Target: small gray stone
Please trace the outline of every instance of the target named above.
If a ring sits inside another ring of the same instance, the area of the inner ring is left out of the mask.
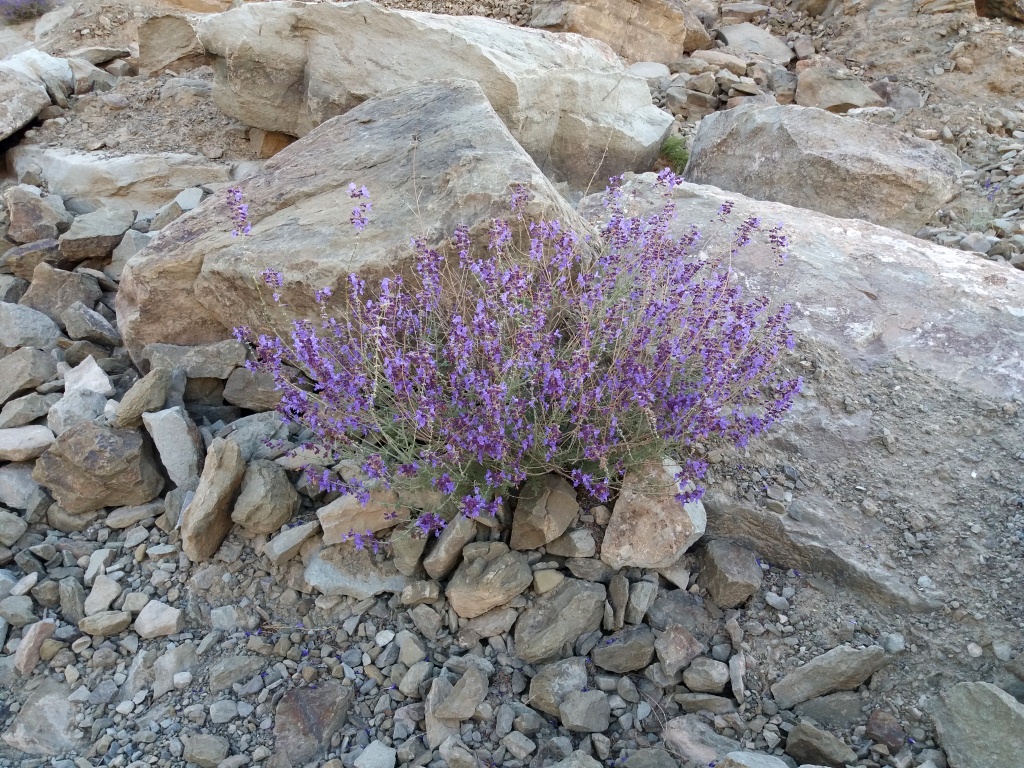
[[[231,515],[232,521],[254,533],[275,533],[293,517],[299,506],[300,499],[284,468],[274,462],[262,459],[254,459],[248,466],[242,480],[239,496],[234,505]]]
[[[315,520],[295,527],[286,528],[265,545],[262,552],[270,561],[273,565],[278,566],[295,556],[305,542],[318,531],[320,527],[319,522]]]
[[[423,561],[424,571],[433,579],[443,579],[455,568],[461,557],[463,548],[475,539],[477,530],[476,521],[461,514],[457,514],[448,524],[435,541],[433,548]]]
[[[515,628],[514,641],[518,656],[529,664],[557,657],[564,646],[574,644],[577,638],[598,628],[603,617],[606,591],[603,585],[567,578],[558,587],[542,596],[520,616]]]
[[[197,734],[185,739],[185,747],[183,755],[185,760],[194,763],[202,768],[216,768],[220,762],[226,758],[230,747],[227,738],[210,734]]]
[[[591,653],[594,663],[598,666],[609,671],[621,674],[642,669],[649,665],[654,657],[655,647],[655,638],[650,628],[645,623],[625,628],[598,642]]]
[[[561,702],[568,693],[575,691],[582,691],[587,685],[587,669],[585,660],[581,657],[574,657],[542,666],[531,680],[529,690],[529,705],[552,716],[558,716]]]
[[[694,692],[715,693],[721,693],[729,681],[729,668],[727,664],[705,657],[700,657],[693,660],[683,673],[683,681],[687,688]]]
[[[227,723],[235,719],[238,715],[238,707],[235,701],[228,699],[223,699],[217,701],[210,705],[209,712],[211,721],[215,724],[222,724]]]
[[[788,709],[804,701],[833,691],[854,689],[888,662],[884,650],[877,645],[864,649],[856,649],[848,645],[843,645],[819,656],[788,674],[780,681],[772,685],[771,689],[776,702],[783,709]]]
[[[150,600],[140,612],[135,620],[134,629],[139,636],[145,639],[175,634],[181,631],[184,625],[184,616],[181,610],[156,600]]]
[[[0,412],[0,429],[4,429],[24,426],[46,415],[50,408],[61,399],[61,395],[57,393],[42,395],[35,392],[9,401]]]
[[[467,720],[473,716],[477,708],[485,698],[488,688],[488,676],[475,666],[470,666],[448,695],[435,710],[436,717],[446,720]]]
[[[91,308],[101,298],[102,292],[96,279],[88,275],[54,268],[46,263],[39,263],[32,272],[31,285],[19,303],[37,310],[46,315],[58,325],[62,324],[61,315],[73,304],[79,302]]]
[[[37,619],[34,613],[32,599],[26,595],[7,596],[0,603],[0,618],[5,619],[12,627],[19,628],[36,621]]]
[[[631,585],[629,596],[624,617],[625,622],[631,624],[640,624],[657,597],[657,585],[648,581],[640,581]]]
[[[513,731],[501,739],[501,743],[517,760],[525,760],[537,747],[536,743],[523,734],[517,731]]]
[[[57,366],[54,358],[44,352],[31,348],[22,348],[0,359],[0,404],[6,403],[11,397],[23,391],[36,388],[56,377]]]
[[[463,548],[463,562],[446,587],[446,596],[457,614],[462,618],[474,618],[502,605],[523,592],[532,584],[533,576],[525,555],[519,552],[510,551],[502,544],[493,543],[481,547],[474,543]]]
[[[375,740],[368,745],[354,762],[355,768],[395,768],[397,757],[397,750],[387,746],[379,740]]]
[[[704,651],[704,646],[684,627],[680,625],[672,625],[667,628],[655,642],[655,649],[667,675],[673,676],[684,669]]]
[[[837,768],[857,762],[857,754],[841,740],[826,731],[814,727],[807,723],[800,723],[787,735],[786,752],[800,763],[834,766]]]
[[[93,259],[106,259],[110,257],[114,249],[134,222],[134,214],[131,210],[103,208],[77,217],[68,230],[58,240],[61,253],[71,264]]]
[[[162,409],[166,401],[172,375],[170,370],[163,368],[154,368],[151,372],[136,382],[122,398],[113,423],[114,427],[136,427],[142,425],[142,417],[144,413],[158,411]]]
[[[12,546],[28,529],[28,523],[20,517],[4,509],[0,509],[0,545],[8,547]]]
[[[54,442],[54,435],[46,426],[38,425],[30,425],[7,429],[0,429],[0,461],[22,462],[37,458],[45,452]]]
[[[559,709],[561,724],[570,731],[582,733],[601,733],[609,728],[611,712],[610,703],[606,694],[597,690],[575,691],[566,694],[561,703]]]
[[[118,634],[128,627],[131,622],[131,614],[121,611],[104,611],[91,616],[87,616],[79,621],[78,628],[88,635],[102,637],[112,636]]]
[[[86,389],[80,389],[66,394],[53,404],[47,415],[47,427],[58,437],[78,424],[94,421],[104,414],[107,402],[107,398],[96,392]]]
[[[173,482],[180,488],[187,491],[194,491],[198,488],[200,476],[203,470],[206,450],[202,435],[198,428],[182,406],[177,406],[164,410],[143,413],[141,418],[157,449],[162,464]]]

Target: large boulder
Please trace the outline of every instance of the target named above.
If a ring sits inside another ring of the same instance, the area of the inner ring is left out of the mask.
[[[310,4],[275,2],[252,4],[197,21],[198,35],[207,52],[216,55],[214,101],[222,111],[251,126],[302,137],[328,118],[344,113],[369,98],[412,84],[451,78],[465,78],[477,82],[513,135],[547,173],[554,172],[582,188],[625,170],[641,170],[655,158],[672,118],[652,105],[646,81],[627,72],[614,52],[597,40],[524,29],[477,16],[451,16],[385,9],[368,1],[348,3]]]
[[[119,326],[126,344],[136,360],[145,344],[167,341],[176,344],[203,344],[228,338],[236,325],[258,327],[266,323],[266,302],[257,285],[261,271],[272,267],[283,272],[284,292],[294,314],[316,316],[313,290],[330,285],[337,300],[346,297],[348,273],[355,271],[367,279],[412,269],[411,236],[424,236],[430,246],[443,245],[460,222],[468,223],[473,234],[485,233],[492,218],[507,215],[511,185],[523,184],[535,194],[531,213],[544,213],[575,226],[585,226],[506,129],[477,85],[461,81],[412,87],[366,103],[327,122],[268,161],[263,171],[240,183],[252,229],[249,237],[232,237],[231,211],[219,195],[209,198],[188,216],[171,223],[125,266],[117,300]],[[373,197],[373,220],[360,234],[349,224],[347,213],[353,207],[347,185],[365,183]]]
[[[1024,390],[1024,374],[1019,353],[1024,347],[1024,273],[862,221],[841,219],[777,203],[757,201],[707,186],[683,183],[668,194],[649,184],[652,177],[628,177],[624,191],[630,214],[652,214],[669,201],[677,210],[669,232],[683,236],[691,226],[715,221],[724,202],[732,201],[735,223],[756,216],[771,224],[782,222],[789,237],[788,259],[783,266],[758,247],[743,249],[731,260],[750,291],[796,307],[790,323],[799,340],[860,371],[893,365],[912,366],[929,383],[958,397],[1008,399]],[[782,514],[718,491],[705,494],[709,536],[744,542],[774,565],[824,573],[871,595],[873,599],[915,610],[935,609],[935,600],[905,581],[895,560],[879,546],[867,551],[860,541],[877,541],[891,534],[883,521],[815,489],[807,489]],[[798,445],[801,458],[826,463],[879,450],[879,429],[867,408],[840,414],[810,394],[799,398],[792,412],[772,429],[771,439],[781,445]],[[581,202],[581,212],[597,221],[608,215],[597,194]],[[713,224],[703,229],[708,238],[722,236]],[[895,472],[881,461],[878,471]],[[930,439],[931,450],[941,435]]]
[[[31,122],[42,109],[50,105],[51,101],[44,86],[37,81],[20,73],[0,69],[0,140],[5,139]]]
[[[931,142],[907,136],[895,129],[800,106],[747,105],[713,114],[702,120],[694,140],[685,175],[692,182],[719,186],[757,199],[777,201],[839,217],[861,219],[912,234],[921,227],[957,192],[961,164],[953,154]]]
[[[52,96],[66,105],[67,94],[74,90],[74,79],[67,59],[56,58],[36,49],[28,49],[0,62],[0,140],[5,139],[31,122],[42,109],[50,105]]]
[[[540,0],[534,3],[530,26],[574,33],[605,42],[620,56],[630,61],[654,61],[672,65],[684,58],[684,53],[712,48],[712,39],[693,8],[681,0],[641,0],[637,2],[623,3],[612,0],[584,0],[577,2],[566,0]]]

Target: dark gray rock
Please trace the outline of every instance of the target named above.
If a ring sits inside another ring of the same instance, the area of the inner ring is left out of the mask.
[[[532,663],[557,658],[566,646],[571,647],[578,637],[599,628],[603,616],[606,591],[603,585],[567,578],[554,589],[541,597],[520,616],[515,628],[514,641],[517,655],[525,661]]]

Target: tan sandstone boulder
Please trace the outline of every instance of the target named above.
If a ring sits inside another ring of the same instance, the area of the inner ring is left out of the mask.
[[[432,247],[446,243],[458,223],[466,222],[475,236],[484,236],[494,217],[509,216],[508,201],[514,184],[523,184],[536,195],[529,213],[556,217],[575,226],[586,226],[512,137],[475,83],[459,81],[412,87],[366,103],[326,123],[268,161],[263,171],[238,184],[249,206],[250,236],[233,238],[231,214],[221,195],[211,196],[190,214],[170,224],[125,266],[117,302],[119,328],[132,355],[138,360],[146,343],[165,342],[181,345],[205,344],[228,338],[234,326],[264,326],[269,295],[260,294],[259,275],[267,267],[283,271],[284,293],[294,313],[316,316],[315,289],[332,287],[337,307],[344,303],[348,273],[355,271],[368,280],[412,269],[411,236],[423,236]],[[366,184],[373,198],[371,223],[359,234],[350,223],[349,183]]]
[[[645,170],[656,155],[672,119],[652,105],[646,81],[627,72],[617,55],[600,41],[527,29],[476,16],[452,16],[386,9],[370,2],[316,4],[280,2],[255,3],[197,21],[196,28],[206,52],[215,56],[214,100],[222,111],[251,126],[301,137],[326,120],[393,89],[434,80],[464,78],[477,82],[508,129],[545,173],[558,175],[581,188],[627,170]]]

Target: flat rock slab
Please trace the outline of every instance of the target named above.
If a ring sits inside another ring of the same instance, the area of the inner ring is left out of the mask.
[[[373,555],[368,549],[358,550],[351,542],[321,549],[310,558],[305,571],[305,580],[324,595],[346,595],[361,600],[383,592],[401,593],[409,580],[397,571],[390,559]]]
[[[681,184],[667,195],[678,211],[669,231],[681,236],[692,226],[714,221],[722,204],[731,200],[736,223],[752,216],[772,224],[782,222],[789,239],[789,257],[780,269],[760,248],[743,249],[733,261],[750,291],[800,308],[789,323],[799,337],[831,349],[859,371],[901,359],[940,381],[992,398],[1010,398],[1024,390],[1024,273],[858,220],[842,219],[773,202],[758,201],[708,186]],[[894,560],[854,544],[886,535],[882,523],[812,490],[783,516],[710,493],[704,496],[710,536],[739,539],[776,565],[819,572],[845,580],[876,599],[914,610],[933,610],[938,604],[903,580]],[[839,456],[860,455],[877,435],[870,422],[871,411],[837,415],[813,398],[800,398],[793,411],[775,427],[774,438],[793,442],[808,459],[829,462]],[[648,182],[635,177],[626,179],[632,214],[658,212],[666,200],[658,190],[647,190]],[[581,202],[581,212],[599,222],[607,214],[596,195]]]
[[[674,753],[685,755],[696,764],[707,765],[716,763],[724,758],[728,753],[739,751],[740,743],[716,733],[699,715],[692,714],[672,719],[665,724],[662,735],[666,744]]]
[[[118,155],[103,152],[87,153],[56,147],[23,144],[7,152],[8,161],[19,180],[30,172],[42,179],[50,192],[64,198],[70,208],[77,210],[90,210],[100,205],[129,210],[152,212],[171,201],[182,191],[200,184],[228,184],[231,180],[231,167],[197,155],[177,153]]]
[[[77,707],[67,699],[71,692],[70,686],[47,679],[25,701],[16,719],[3,735],[3,741],[8,745],[27,754],[46,756],[74,753],[83,747],[83,739],[75,737]]]
[[[779,708],[790,709],[797,704],[822,695],[842,690],[853,690],[888,662],[884,651],[879,645],[859,650],[845,644],[820,655],[790,673],[770,688]]]
[[[996,686],[983,682],[959,683],[930,700],[927,708],[934,721],[940,743],[946,753],[951,768],[991,768],[995,766],[1019,765],[1024,751],[1024,705]]]

